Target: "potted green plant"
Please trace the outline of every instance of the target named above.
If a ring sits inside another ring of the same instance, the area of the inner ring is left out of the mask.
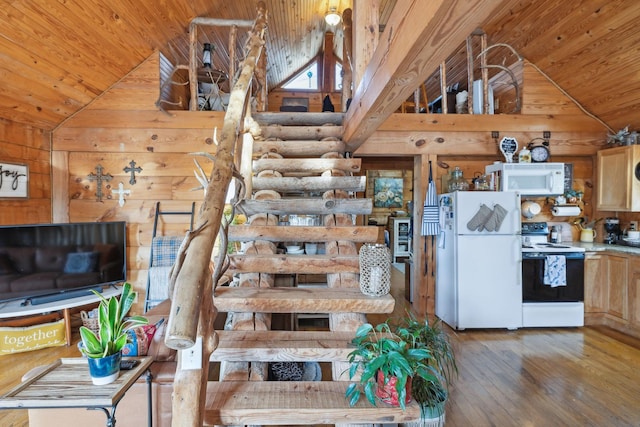
[[[427,362],[435,374],[432,378],[427,379],[420,377],[415,378],[412,384],[412,394],[414,399],[421,407],[422,420],[443,418],[445,405],[449,392],[449,387],[454,376],[458,371],[454,351],[448,336],[442,327],[442,322],[437,318],[430,323],[428,318],[420,322],[415,316],[410,315],[403,319],[397,330],[397,334],[412,343],[413,347],[428,350],[430,357]],[[419,422],[410,425],[415,426],[423,425]]]
[[[374,326],[367,323],[358,328],[352,342],[355,348],[349,355],[348,359],[350,364],[349,375],[351,380],[359,373],[359,380],[349,385],[346,391],[346,396],[351,406],[358,402],[363,393],[371,404],[376,405],[376,399],[405,409],[411,398],[411,382],[419,377],[427,381],[437,381],[437,372],[430,363],[431,355],[427,349],[421,346],[416,346],[411,337],[404,335],[388,322],[384,322]]]
[[[113,296],[107,299],[97,292],[93,292],[101,298],[98,309],[98,331],[95,332],[84,326],[79,327],[82,343],[81,352],[88,357],[89,368],[93,383],[97,385],[108,384],[116,380],[119,374],[122,350],[128,340],[127,331],[139,326],[147,324],[148,320],[142,316],[126,317],[138,294],[132,290],[131,284],[124,283],[120,298]]]

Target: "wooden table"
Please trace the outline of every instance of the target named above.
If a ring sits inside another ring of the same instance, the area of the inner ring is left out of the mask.
[[[87,295],[72,298],[68,298],[37,305],[25,304],[25,298],[0,303],[0,319],[42,315],[43,313],[62,312],[65,323],[65,328],[67,345],[71,345],[71,310],[75,308],[80,308],[100,302],[100,297],[91,293]],[[102,291],[101,295],[108,299],[113,296],[121,295],[122,289],[120,286],[108,286]],[[3,326],[24,326],[17,323],[13,325],[3,321]]]
[[[99,409],[103,410],[107,418],[106,427],[115,427],[116,421],[115,415],[117,406],[127,391],[143,373],[147,372],[148,394],[148,426],[152,427],[152,416],[151,375],[148,369],[152,362],[152,357],[122,358],[128,360],[132,359],[139,362],[131,370],[121,370],[120,375],[116,381],[110,384],[97,386],[93,385],[89,372],[88,364],[86,358],[62,358],[48,366],[40,373],[16,386],[0,398],[0,409],[70,408],[76,408]]]

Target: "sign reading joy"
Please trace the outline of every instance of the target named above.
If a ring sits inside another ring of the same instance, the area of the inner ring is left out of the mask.
[[[5,198],[28,198],[28,166],[26,165],[4,163],[0,163],[0,197]]]

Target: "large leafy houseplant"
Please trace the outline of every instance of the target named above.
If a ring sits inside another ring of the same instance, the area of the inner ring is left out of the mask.
[[[132,290],[131,284],[125,282],[119,300],[115,295],[107,299],[99,293],[93,292],[101,298],[98,309],[98,322],[99,328],[97,333],[84,326],[80,326],[80,333],[83,345],[81,349],[82,353],[88,357],[94,359],[102,358],[116,354],[121,351],[126,344],[128,339],[127,331],[139,326],[147,324],[148,320],[142,316],[138,316],[126,317],[136,298],[137,293]]]
[[[349,385],[346,391],[346,396],[349,400],[351,406],[356,405],[363,393],[371,404],[376,405],[376,394],[378,387],[378,376],[383,377],[385,384],[390,383],[394,385],[398,403],[403,410],[406,406],[407,396],[407,387],[415,378],[421,378],[427,381],[437,381],[437,372],[430,363],[431,355],[428,349],[421,347],[416,347],[410,336],[405,336],[387,321],[374,326],[367,323],[358,328],[352,342],[355,348],[349,355],[348,359],[351,365],[349,371],[350,380],[359,374],[359,380]]]
[[[435,375],[430,379],[418,377],[412,382],[412,395],[421,408],[423,418],[429,418],[433,415],[438,416],[442,415],[452,379],[458,372],[453,348],[448,336],[442,327],[441,319],[436,319],[430,323],[428,318],[420,322],[415,316],[410,315],[404,318],[396,330],[398,335],[411,342],[413,347],[428,350],[430,357],[427,362]]]

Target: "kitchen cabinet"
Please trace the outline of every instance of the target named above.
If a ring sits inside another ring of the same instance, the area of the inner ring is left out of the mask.
[[[399,262],[397,258],[406,258],[410,256],[411,246],[410,230],[411,226],[411,218],[389,217],[388,224],[388,229],[390,242],[389,243],[392,260],[393,263]]]
[[[602,313],[606,313],[607,309],[608,289],[606,256],[596,252],[597,253],[588,253],[585,255],[584,270],[584,294],[585,314]]]
[[[597,186],[596,201],[597,209],[608,211],[640,211],[640,145],[633,145],[600,150],[597,154]]]
[[[628,289],[629,307],[630,311],[629,316],[629,320],[632,328],[640,331],[640,256],[635,256],[630,258],[629,267],[629,284]]]
[[[606,250],[602,252],[587,252],[585,259],[585,325],[604,325],[626,334],[640,338],[640,255]]]
[[[612,316],[628,321],[628,258],[624,256],[607,255],[606,258],[608,277],[607,313]]]

